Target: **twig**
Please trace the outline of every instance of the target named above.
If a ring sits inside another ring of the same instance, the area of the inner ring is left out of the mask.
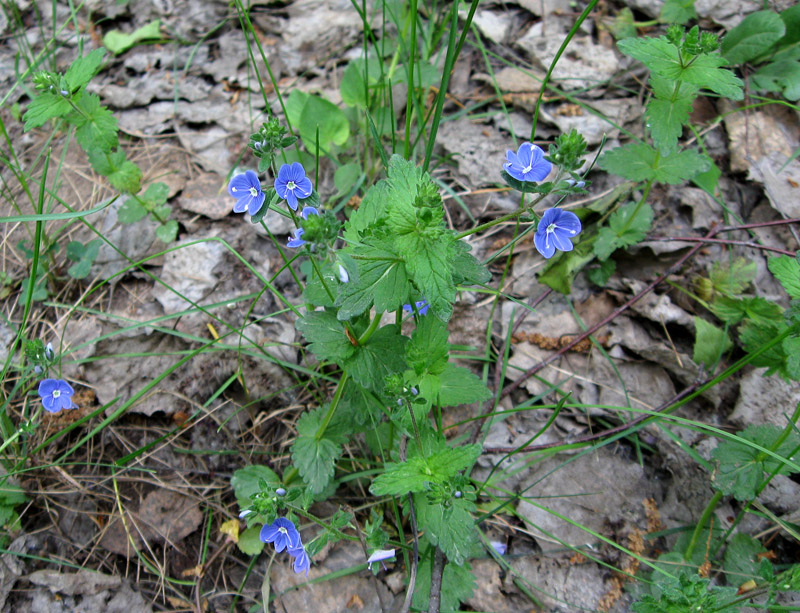
[[[791,251],[759,244],[751,242],[727,239],[721,239],[694,237],[664,237],[656,236],[654,237],[646,237],[643,241],[666,242],[679,241],[684,242],[713,243],[742,246],[755,249],[774,252],[794,257],[795,253]]]
[[[591,442],[617,434],[635,426],[651,417],[652,413],[648,412],[642,414],[630,421],[612,428],[591,434],[578,437],[571,437],[565,440],[533,445],[518,449],[514,447],[488,447],[483,449],[482,453],[487,454],[514,453],[524,453],[560,447],[566,444],[575,444]],[[692,393],[700,387],[708,383],[711,379],[694,383],[673,397],[656,408],[653,412],[662,412]]]
[[[438,546],[435,549],[432,573],[429,607],[428,613],[439,613],[441,601],[441,592],[443,573],[445,565],[445,555]]]

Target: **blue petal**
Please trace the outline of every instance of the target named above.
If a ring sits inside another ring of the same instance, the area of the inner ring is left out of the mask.
[[[302,199],[309,197],[313,191],[312,184],[311,180],[303,175],[302,179],[295,182],[297,195],[299,197]]]
[[[318,210],[314,207],[309,206],[305,206],[302,210],[301,217],[302,215],[303,219],[308,219],[308,216],[312,214],[315,215],[319,215],[319,214]]]
[[[519,148],[517,155],[518,161],[522,168],[532,165],[533,145],[529,142],[524,142]]]
[[[549,259],[555,254],[555,247],[552,243],[552,241],[548,241],[547,232],[543,230],[541,231],[537,231],[534,235],[534,243],[536,248],[542,256]]]
[[[287,244],[287,247],[296,248],[306,244],[306,241],[301,238],[304,233],[304,228],[297,228],[294,232],[294,238],[290,239]]]
[[[563,230],[571,236],[577,236],[582,230],[582,226],[579,218],[574,213],[567,211],[563,211],[556,224],[559,229]]]
[[[556,249],[563,251],[570,251],[574,248],[569,238],[569,234],[557,229],[551,233],[551,240]]]
[[[234,204],[233,211],[235,213],[242,213],[246,211],[253,197],[248,193],[246,196],[242,197]]]
[[[543,215],[539,223],[538,228],[543,230],[551,224],[556,222],[560,217],[562,212],[561,209],[555,208],[549,208]]]
[[[263,205],[265,200],[265,195],[263,192],[259,192],[257,196],[253,197],[248,205],[248,213],[252,216],[256,215]]]
[[[242,198],[250,195],[250,191],[251,184],[246,173],[245,173],[234,176],[231,180],[228,186],[228,194],[236,198]],[[251,173],[253,171],[247,171]]]

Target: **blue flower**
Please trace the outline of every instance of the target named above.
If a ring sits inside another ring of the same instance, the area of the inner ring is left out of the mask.
[[[370,555],[367,560],[368,566],[372,571],[372,564],[376,562],[380,562],[384,570],[386,570],[386,566],[384,561],[395,558],[396,553],[396,549],[391,549],[387,550],[377,550]]]
[[[74,390],[66,381],[59,379],[43,379],[38,386],[38,393],[41,398],[44,409],[49,412],[53,413],[57,413],[63,409],[70,409],[79,408],[72,401]]]
[[[338,274],[339,278],[342,283],[348,283],[349,281],[349,275],[346,269],[340,264],[338,264]]]
[[[498,541],[490,541],[491,546],[500,556],[504,556],[506,554],[507,548],[506,544],[502,543]]]
[[[279,197],[286,200],[289,206],[292,210],[296,211],[298,207],[298,199],[304,199],[310,196],[312,192],[312,183],[305,175],[304,167],[298,162],[282,165],[278,172],[278,176],[274,183],[274,187]]]
[[[277,553],[286,549],[290,551],[302,546],[299,533],[291,521],[283,517],[278,517],[272,524],[263,526],[260,532],[260,541],[267,543],[273,543]]]
[[[289,549],[289,554],[295,558],[293,566],[294,572],[298,574],[304,572],[307,577],[310,567],[310,560],[303,546],[301,545],[297,548],[293,549]]]
[[[420,301],[416,301],[415,305],[420,316],[425,316],[430,306],[426,300],[422,300]],[[406,304],[401,308],[409,313],[413,312],[413,308],[410,304]]]
[[[557,208],[551,208],[546,211],[539,223],[534,238],[535,248],[546,258],[552,257],[557,249],[563,251],[570,251],[574,248],[570,238],[578,235],[583,230],[580,221],[574,213]]]
[[[552,164],[544,159],[544,151],[539,147],[528,142],[521,144],[516,154],[509,149],[506,154],[507,160],[503,165],[507,173],[519,181],[532,182],[536,182],[544,180],[550,172],[552,168]]]
[[[263,205],[265,200],[265,195],[262,190],[260,182],[255,172],[248,169],[245,173],[234,176],[229,183],[228,190],[229,194],[238,199],[232,210],[236,213],[241,213],[246,211],[252,216],[256,215]]]
[[[296,248],[305,245],[306,241],[301,238],[305,231],[303,228],[296,228],[292,239],[287,242],[287,247]],[[302,210],[301,215],[304,219],[308,219],[309,215],[320,215],[317,209],[306,205]]]

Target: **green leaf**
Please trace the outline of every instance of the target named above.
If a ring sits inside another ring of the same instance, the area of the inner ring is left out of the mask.
[[[103,44],[107,48],[115,55],[119,55],[143,41],[158,41],[164,38],[160,32],[161,20],[156,20],[139,28],[131,33],[124,33],[118,30],[112,30],[106,33],[103,38]]]
[[[339,320],[348,320],[361,314],[374,303],[377,314],[396,310],[409,301],[408,277],[404,261],[393,249],[389,240],[370,237],[346,252],[358,263],[358,278],[339,286],[339,293],[335,305],[340,307],[338,314]]]
[[[724,439],[711,454],[718,463],[718,467],[713,476],[713,486],[724,494],[734,496],[737,500],[746,501],[754,499],[758,490],[764,479],[764,473],[771,473],[776,470],[780,474],[790,474],[794,470],[779,461],[742,441],[750,441],[770,450],[782,433],[781,429],[771,424],[749,426],[737,435],[737,440]],[[775,451],[776,454],[794,461],[789,455],[800,445],[800,436],[792,432]]]
[[[653,74],[650,81],[654,92],[654,98],[649,101],[645,114],[645,118],[655,145],[662,154],[666,155],[675,148],[682,133],[683,125],[688,124],[693,102],[697,94],[697,89],[687,84],[666,79]]]
[[[763,65],[750,76],[750,81],[753,88],[760,91],[783,92],[784,97],[793,101],[800,100],[800,61],[795,60],[776,61]]]
[[[485,401],[493,395],[480,378],[467,369],[448,363],[443,372],[439,375],[440,383],[438,401],[441,406],[454,406]]]
[[[447,326],[437,318],[427,317],[421,317],[413,334],[411,340],[406,347],[406,359],[408,364],[418,376],[427,373],[440,375],[447,365],[449,351]]]
[[[7,476],[0,484],[0,504],[13,508],[14,507],[28,502],[28,498],[26,497],[22,488],[16,483],[10,480]]]
[[[598,165],[605,170],[612,173],[634,181],[652,180],[672,184],[678,184],[690,179],[699,173],[706,171],[710,166],[709,158],[692,150],[674,152],[666,156],[662,156],[653,148],[645,144],[628,144],[605,153],[599,158]]]
[[[713,368],[718,362],[721,356],[732,347],[732,343],[726,331],[717,327],[703,319],[696,316],[694,318],[696,333],[693,354],[693,361],[697,364],[703,364],[708,369]]]
[[[376,496],[403,495],[413,492],[423,492],[427,484],[433,480],[432,475],[427,471],[424,458],[417,456],[401,463],[386,462],[384,473],[375,478],[370,487],[370,492]]]
[[[423,234],[414,233],[398,237],[397,243],[406,260],[406,269],[430,305],[431,311],[443,321],[448,321],[452,313],[452,304],[455,299],[456,293],[451,271],[452,263],[455,253],[452,234],[444,233],[438,237],[432,238]]]
[[[647,203],[640,204],[632,202],[616,210],[609,218],[609,225],[600,229],[594,245],[594,252],[600,260],[605,260],[618,248],[634,245],[644,239],[651,226],[653,218],[653,211],[651,206]]]
[[[54,118],[66,116],[73,110],[67,99],[59,95],[48,92],[44,92],[39,94],[30,102],[24,115],[24,131],[28,131],[33,128],[41,126],[49,120]]]
[[[147,214],[147,209],[138,202],[132,198],[128,198],[120,207],[117,213],[119,222],[123,224],[128,224],[137,222],[144,218]]]
[[[712,265],[712,269],[709,276],[714,291],[726,296],[735,296],[740,294],[752,283],[756,276],[757,272],[757,266],[755,261],[742,258],[738,258],[730,262],[716,262]]]
[[[317,145],[317,129],[319,133],[319,147],[321,152],[328,152],[333,145],[343,146],[347,141],[350,134],[349,123],[344,113],[334,104],[316,95],[309,95],[303,106],[299,122],[299,130],[307,150],[313,153]]]
[[[452,264],[453,268],[453,280],[456,285],[482,285],[488,283],[491,279],[491,273],[486,266],[482,264],[479,260],[469,253],[471,246],[462,240],[458,240],[453,242],[455,253]]]
[[[786,328],[784,323],[758,323],[752,320],[748,320],[740,327],[739,336],[745,351],[749,353],[755,352],[779,335]],[[768,350],[760,354],[749,363],[756,367],[767,367],[767,376],[778,373],[785,378],[789,377],[786,367],[787,356],[782,345],[774,345]]]
[[[569,294],[575,277],[583,268],[587,264],[593,260],[595,256],[593,250],[597,235],[591,236],[588,232],[581,236],[581,241],[569,252],[562,252],[558,253],[546,263],[544,269],[538,276],[539,282],[565,295]]]
[[[317,494],[323,491],[335,473],[335,463],[342,451],[341,445],[342,439],[333,429],[327,429],[323,437],[318,438],[317,434],[327,409],[327,405],[305,414],[297,421],[298,435],[292,448],[292,461],[312,493]]]
[[[784,255],[777,257],[773,257],[768,260],[768,265],[769,269],[785,289],[790,298],[795,299],[800,298],[800,262],[795,258]]]
[[[264,549],[265,543],[260,540],[260,536],[261,526],[253,526],[240,533],[237,545],[240,551],[246,555],[253,556],[259,555]]]
[[[683,25],[690,20],[697,17],[694,7],[694,0],[665,0],[661,8],[660,17],[660,22],[670,24],[674,23]]]
[[[438,546],[445,554],[449,561],[459,565],[464,564],[478,542],[477,531],[472,515],[475,510],[475,504],[463,498],[452,499],[447,507],[442,504],[430,504],[424,494],[415,494],[414,499],[418,528],[425,533],[425,537],[432,546]]]
[[[337,362],[348,358],[354,354],[355,348],[347,338],[344,324],[337,319],[336,314],[328,311],[314,311],[307,314],[296,322],[296,326],[309,343],[309,349],[322,361],[328,360]]]
[[[349,192],[357,182],[362,175],[361,165],[354,163],[349,163],[338,168],[334,174],[334,183],[339,195],[343,195]]]
[[[278,487],[281,481],[277,474],[267,466],[259,465],[250,465],[235,471],[231,478],[231,486],[237,499],[238,504],[240,508],[244,508],[249,507],[252,503],[251,496],[261,491],[259,481],[262,480],[272,487]]]
[[[767,52],[785,33],[785,24],[779,15],[772,11],[762,10],[748,15],[721,40],[721,52],[730,64],[741,64],[753,59]]]
[[[785,356],[784,372],[786,378],[796,381],[800,381],[800,336],[791,336],[783,340],[782,345],[782,351]]]
[[[105,53],[103,49],[99,48],[90,52],[85,56],[76,58],[70,66],[64,76],[70,90],[73,93],[87,85],[91,79],[98,71],[102,63]]]
[[[81,112],[72,113],[71,120],[76,126],[76,139],[81,147],[86,151],[98,149],[104,152],[109,152],[118,146],[117,129],[117,120],[109,109],[101,105],[99,97],[93,94],[84,93],[76,103]]]
[[[466,601],[472,596],[475,586],[475,577],[468,562],[458,565],[449,562],[445,565],[442,578],[440,611],[444,613],[450,613],[461,610],[459,604]],[[417,573],[417,578],[412,601],[412,609],[418,611],[424,611],[428,609],[432,574],[432,568],[433,548],[429,547],[426,555],[421,555]]]
[[[724,322],[733,325],[744,319],[752,320],[752,324],[780,326],[783,320],[783,313],[781,307],[777,304],[760,297],[736,298],[721,296],[714,300],[710,306],[710,310],[720,319]]]
[[[363,387],[379,393],[383,390],[385,378],[389,375],[403,372],[407,367],[404,359],[405,351],[405,344],[409,339],[400,334],[400,327],[396,325],[387,325],[378,329],[365,344],[360,346],[348,357],[341,362],[343,369]]]
[[[370,102],[369,97],[374,95],[373,90],[380,77],[381,67],[381,59],[370,55],[365,63],[363,58],[353,59],[343,73],[340,88],[340,92],[343,102],[349,106],[364,108],[368,107]],[[365,69],[368,74],[365,83]]]
[[[345,225],[344,232],[345,241],[351,245],[359,243],[369,227],[385,217],[389,185],[387,180],[382,180],[368,189],[359,207],[352,215]]]
[[[677,582],[661,582],[662,589],[659,596],[646,595],[632,605],[632,611],[639,613],[689,613],[711,611],[720,611],[726,608],[726,605],[736,598],[736,588],[728,587],[711,586],[710,581],[695,574],[690,575],[682,571]],[[673,573],[674,565],[667,569]]]
[[[69,267],[67,273],[73,278],[78,280],[86,278],[90,274],[92,262],[89,260],[81,260]]]
[[[113,152],[105,152],[97,149],[87,151],[88,158],[93,168],[97,173],[107,177],[111,185],[117,190],[134,194],[140,190],[141,170],[133,163],[126,160],[124,151],[118,149]]]
[[[780,17],[784,23],[786,32],[783,38],[778,41],[778,46],[783,48],[800,41],[800,4],[797,4],[779,13]]]
[[[606,259],[600,263],[600,266],[596,268],[587,269],[587,276],[591,282],[601,287],[605,286],[610,278],[616,270],[616,265],[613,259]]]
[[[157,182],[149,185],[148,187],[142,196],[143,199],[150,203],[154,207],[166,203],[169,193],[169,188],[164,182]]]
[[[756,539],[744,533],[737,533],[727,542],[723,566],[724,571],[728,577],[728,582],[734,585],[740,585],[748,579],[758,579],[760,563],[759,554],[767,553],[767,549]]]
[[[638,60],[644,64],[654,73],[676,81],[681,80],[696,86],[709,89],[722,96],[737,100],[743,99],[742,82],[731,71],[721,68],[727,61],[717,54],[701,54],[684,63],[679,49],[665,38],[630,38],[617,42],[621,52]]]
[[[169,220],[157,227],[155,231],[156,237],[164,243],[169,243],[175,240],[179,228],[177,220]]]

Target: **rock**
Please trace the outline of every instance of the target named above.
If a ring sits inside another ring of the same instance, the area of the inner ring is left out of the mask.
[[[511,147],[509,140],[492,126],[475,124],[465,116],[454,121],[446,122],[441,125],[437,139],[447,152],[453,154],[460,173],[468,184],[476,186],[498,183],[502,181],[500,174],[505,158],[505,150]]]
[[[212,240],[197,243],[198,236],[175,244],[176,248],[165,255],[161,278],[164,284],[156,284],[153,295],[162,305],[166,313],[174,313],[193,307],[189,300],[203,303],[220,280],[214,270],[222,261],[225,249],[219,242]]]
[[[644,109],[631,98],[622,99],[601,99],[585,103],[591,108],[595,110],[600,114],[595,114],[577,104],[565,103],[558,106],[546,105],[542,107],[542,119],[556,125],[563,134],[574,128],[584,137],[589,145],[595,145],[601,143],[604,138],[619,138],[620,132],[609,121],[619,125],[636,119],[642,115]]]
[[[729,417],[730,421],[742,427],[767,423],[771,423],[783,429],[787,425],[789,416],[800,401],[800,387],[795,383],[788,383],[778,375],[765,376],[766,369],[760,368],[749,371],[741,379],[738,398],[734,410]]]
[[[473,22],[483,36],[495,43],[500,44],[504,42],[510,30],[514,17],[510,12],[506,11],[500,13],[489,10],[477,10],[473,18]],[[463,18],[467,14],[467,10],[461,10],[458,15]]]
[[[588,36],[576,36],[570,43],[569,52],[561,56],[552,75],[553,82],[565,90],[586,89],[595,88],[611,78],[617,71],[625,67],[626,61],[620,60],[612,50],[595,43]],[[547,21],[547,28],[544,20],[535,24],[517,41],[516,46],[523,51],[542,68],[547,70],[563,42],[566,31],[559,27],[554,27],[553,21]]]
[[[192,213],[200,214],[213,220],[223,219],[231,213],[234,201],[227,192],[227,186],[223,177],[214,173],[203,173],[189,181],[177,201],[178,206]]]
[[[523,491],[530,492],[536,497],[537,505],[522,499],[517,506],[517,511],[528,523],[532,535],[544,549],[549,547],[554,538],[567,545],[578,546],[597,543],[597,539],[577,526],[560,519],[554,512],[597,533],[606,534],[608,525],[622,522],[633,527],[645,528],[646,524],[641,499],[651,497],[660,497],[660,489],[657,482],[648,478],[640,465],[603,447],[571,458],[563,455],[554,456],[532,466],[529,474],[523,482]]]

